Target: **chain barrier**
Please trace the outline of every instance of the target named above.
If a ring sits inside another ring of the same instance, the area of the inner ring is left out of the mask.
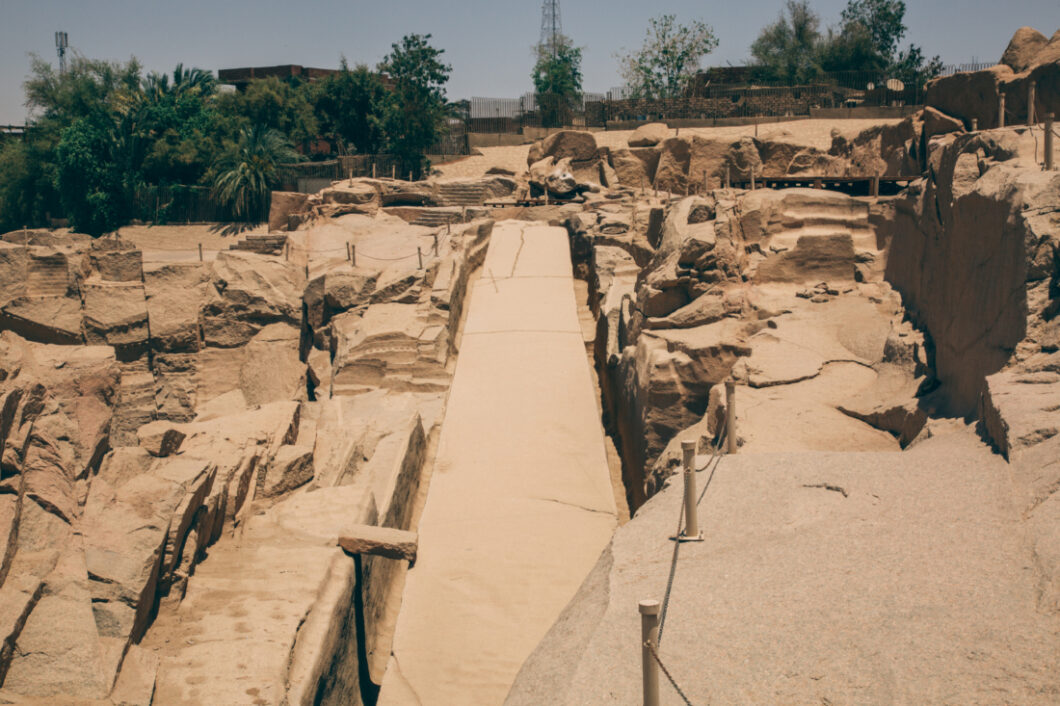
[[[682,501],[680,507],[677,530],[674,536],[674,550],[671,561],[667,583],[661,607],[658,636],[659,644],[661,644],[673,583],[675,577],[681,543],[680,538],[684,525],[684,502]],[[712,447],[712,454],[703,470],[711,469],[707,481],[696,502],[697,508],[710,485],[723,454],[721,452],[726,439],[728,424],[723,424],[721,433]]]
[[[649,640],[643,644],[650,652],[653,658],[671,685],[687,706],[693,706],[693,704],[678,684],[668,669],[662,661],[658,653],[655,645]]]

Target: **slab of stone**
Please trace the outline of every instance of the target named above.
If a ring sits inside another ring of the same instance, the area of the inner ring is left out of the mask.
[[[404,560],[414,564],[416,557],[418,541],[417,533],[384,527],[361,525],[347,530],[348,534],[339,537],[337,543],[346,553],[367,555]]]

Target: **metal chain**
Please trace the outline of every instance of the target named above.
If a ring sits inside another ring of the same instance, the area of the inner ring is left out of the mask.
[[[648,648],[656,662],[672,686],[687,706],[694,706],[663,663],[658,653],[654,644],[649,640],[643,644]]]
[[[667,613],[678,561],[681,543],[680,538],[684,523],[684,503],[683,498],[680,507],[677,528],[674,537],[675,544],[666,587],[660,613],[658,639],[661,644]],[[728,426],[727,421],[722,429],[722,433],[713,447],[711,457],[706,464],[708,468],[713,461],[714,466],[702,491],[697,501],[697,506],[704,496],[723,455],[720,452],[724,442]]]

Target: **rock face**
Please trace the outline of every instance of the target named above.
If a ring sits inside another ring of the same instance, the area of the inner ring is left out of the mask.
[[[971,135],[960,135],[934,153],[928,179],[915,185],[898,204],[891,230],[887,278],[902,295],[904,303],[931,336],[935,369],[952,412],[963,415],[974,413],[987,377],[1003,368],[1047,305],[1035,292],[1046,289],[1056,277],[1056,225],[1042,208],[1060,198],[1060,178],[1027,167],[1034,146],[1030,136],[1006,131],[992,131]]]
[[[1026,124],[1030,83],[1036,84],[1035,113],[1039,121],[1047,112],[1060,113],[1060,33],[1048,40],[1033,28],[1021,27],[1014,35],[999,64],[979,72],[959,73],[936,79],[927,84],[926,103],[948,114],[961,119],[968,125],[975,118],[981,130],[999,126],[998,108],[1000,95],[1004,93],[1006,100],[1005,125],[1021,123]]]
[[[1058,687],[1057,614],[1039,612],[1036,587],[1026,568],[1034,563],[1005,492],[1009,477],[1004,462],[966,432],[931,439],[905,453],[815,453],[739,454],[723,459],[716,473],[699,472],[699,483],[711,482],[699,508],[704,543],[683,545],[658,650],[663,662],[691,703],[881,703],[899,700],[1048,703]],[[525,664],[505,702],[509,706],[595,703],[605,693],[610,704],[642,704],[638,602],[650,597],[662,600],[673,547],[670,540],[681,503],[681,483],[676,483],[647,503],[630,523],[620,528],[579,592]],[[661,704],[681,701],[660,674]],[[877,651],[884,645],[904,645],[896,654]],[[930,644],[924,643],[924,624],[933,626]],[[697,466],[703,470],[709,457],[699,456]],[[979,655],[970,669],[968,653]]]
[[[213,262],[143,264],[140,251],[127,242],[33,233],[20,243],[0,242],[0,692],[0,700],[63,702],[71,700],[145,704],[176,701],[238,703],[261,696],[270,702],[360,703],[362,654],[375,655],[368,679],[382,680],[407,563],[381,557],[351,558],[335,545],[344,528],[371,525],[409,529],[430,436],[439,423],[470,272],[481,263],[493,222],[482,221],[458,226],[438,240],[417,257],[375,268],[367,254],[358,268],[341,259],[224,251]],[[339,185],[306,203],[311,210],[425,202],[424,187],[362,181]],[[367,229],[337,225],[343,239],[381,256],[395,220],[383,215]],[[223,616],[258,614],[258,632]],[[211,646],[204,650],[182,636],[187,628]],[[333,379],[354,398],[332,397]],[[356,391],[347,382],[353,369],[384,372],[356,375]]]

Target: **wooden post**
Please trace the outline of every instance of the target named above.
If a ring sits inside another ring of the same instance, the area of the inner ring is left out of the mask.
[[[355,244],[350,243],[350,259],[351,265],[356,266],[356,253]]]
[[[737,451],[735,387],[735,382],[731,380],[725,382],[726,398],[726,422],[727,452],[734,455]]]
[[[657,600],[642,600],[639,604],[639,610],[641,617],[642,671],[643,693],[643,706],[659,706],[659,676],[657,664],[648,645],[657,646],[658,640],[660,604]]]
[[[377,166],[375,161],[373,161],[372,166],[372,178],[375,179],[376,177],[376,170]]]
[[[726,165],[725,178],[725,189],[731,189],[731,169],[729,165]]]
[[[750,171],[750,188],[752,191],[756,189],[755,174],[754,168],[755,167],[751,166]]]
[[[392,164],[392,174],[391,176],[392,180],[396,180],[396,164]]]
[[[285,261],[290,259],[289,258],[290,244],[289,242],[285,242],[284,247],[284,253]]]
[[[978,119],[976,118],[972,118],[971,121],[971,131],[973,132],[977,132],[978,130]]]
[[[705,168],[703,171],[703,193],[705,194],[709,191],[708,184],[708,172]]]
[[[198,245],[198,251],[200,263],[204,261],[202,244],[200,242]]]
[[[439,254],[438,253],[438,232],[432,233],[433,239],[433,247],[435,255]],[[448,226],[448,219],[447,221],[447,228]]]
[[[1005,96],[1004,92],[999,94],[998,117],[998,127],[1001,128],[1005,127]]]
[[[350,261],[351,260],[351,256],[350,249],[351,246],[349,242],[347,242],[346,245],[347,256],[347,260]]]
[[[876,198],[880,197],[879,196],[880,184],[880,175],[873,175],[871,183],[871,195]]]
[[[678,540],[683,539],[687,541],[701,540],[702,536],[698,526],[697,498],[695,470],[696,441],[692,440],[681,441],[684,472],[684,504],[685,526],[683,534]]]
[[[1028,111],[1027,126],[1033,126],[1036,122],[1035,108],[1036,90],[1036,85],[1032,80],[1028,85]]]
[[[414,172],[410,171],[408,181],[411,182],[413,181],[413,173]]]
[[[423,269],[423,261],[421,248],[418,245],[417,247],[418,269]]]
[[[1045,160],[1045,170],[1050,171],[1054,169],[1054,113],[1046,113],[1044,124],[1045,130],[1044,144]]]

